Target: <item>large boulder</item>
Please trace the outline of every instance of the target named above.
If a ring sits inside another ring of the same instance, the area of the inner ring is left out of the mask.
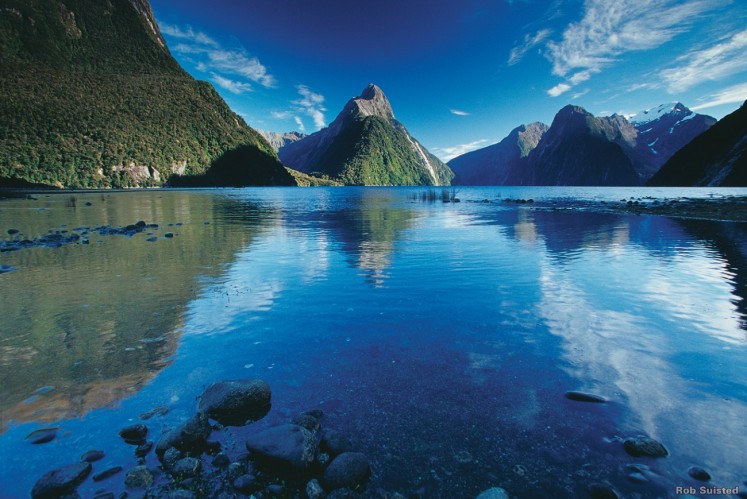
[[[370,465],[364,454],[357,452],[344,452],[336,457],[329,465],[326,469],[323,476],[323,481],[327,489],[332,490],[340,488],[354,488],[362,485],[369,479],[371,472]]]
[[[32,489],[31,494],[31,498],[56,498],[72,492],[88,475],[91,472],[92,466],[89,462],[81,462],[69,465],[48,472],[38,479]]]
[[[185,452],[201,452],[207,444],[207,440],[212,430],[207,417],[204,413],[198,412],[188,420],[181,425],[166,433],[161,439],[156,447],[156,454],[161,458],[167,450],[172,447]]]
[[[256,379],[241,379],[215,382],[202,394],[199,406],[199,410],[203,411],[211,418],[224,425],[239,426],[262,419],[269,411],[271,406],[271,391],[269,386],[265,381]]]
[[[292,424],[286,424],[265,429],[250,436],[246,444],[248,450],[256,454],[262,460],[269,464],[274,465],[285,471],[289,472],[308,469],[313,462],[317,451],[318,443],[313,433],[298,425]]]
[[[660,457],[665,457],[669,454],[664,445],[652,438],[642,435],[628,438],[623,441],[625,451],[630,455],[636,457],[644,456],[657,458]]]

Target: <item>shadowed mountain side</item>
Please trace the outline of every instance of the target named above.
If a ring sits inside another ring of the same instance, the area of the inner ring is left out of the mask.
[[[676,153],[671,158],[647,184],[653,186],[747,186],[747,102],[736,111],[724,117],[708,130],[697,137]]]
[[[159,186],[172,174],[202,174],[214,160],[226,152],[239,146],[251,147],[267,158],[249,167],[253,186],[262,178],[283,176],[282,167],[270,145],[229,108],[209,83],[196,81],[177,64],[167,48],[146,0],[93,0],[39,1],[7,0],[0,11],[0,177],[53,186],[77,188]]]
[[[286,168],[276,169],[277,161],[255,147],[247,145],[241,145],[224,153],[213,162],[207,172],[201,175],[172,175],[168,182],[171,187],[210,187],[277,186],[284,186],[297,185],[296,180]]]
[[[133,194],[79,195],[80,201],[78,208],[63,208],[60,203],[44,211],[43,225],[18,224],[26,236],[46,232],[46,228],[64,223],[70,225],[94,218],[103,223],[121,224],[122,216],[131,222],[140,219],[158,223],[185,221],[184,225],[168,227],[176,236],[147,243],[145,233],[133,237],[92,235],[90,245],[69,245],[57,248],[31,248],[13,252],[20,260],[17,271],[3,275],[3,288],[11,291],[0,302],[0,312],[6,324],[15,324],[13,331],[6,331],[0,353],[0,432],[11,420],[49,422],[72,417],[79,417],[91,410],[116,404],[121,398],[133,395],[169,363],[180,341],[182,320],[187,304],[199,294],[201,277],[221,275],[225,266],[269,224],[275,223],[277,215],[228,199],[210,195],[189,197],[187,193],[167,192],[158,197],[146,192],[131,204]],[[58,262],[79,260],[81,252],[87,253],[89,265],[99,268],[109,278],[98,280],[79,279]],[[188,220],[193,212],[208,216],[207,220]],[[33,203],[23,199],[3,203]],[[94,206],[81,207],[87,198]],[[153,231],[163,237],[164,228]]]
[[[509,135],[498,143],[457,157],[447,163],[455,174],[452,185],[519,185],[527,167],[526,157],[537,145],[548,128],[545,124],[537,122],[515,128]]]

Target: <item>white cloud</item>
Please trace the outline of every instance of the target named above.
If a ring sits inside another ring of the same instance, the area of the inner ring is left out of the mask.
[[[219,45],[216,41],[204,33],[203,32],[195,31],[188,25],[183,28],[178,26],[165,23],[158,23],[161,33],[168,36],[179,39],[186,39],[198,44],[214,47],[218,47]]]
[[[553,74],[564,77],[573,70],[585,69],[597,72],[617,60],[617,57],[627,52],[653,49],[672,39],[676,35],[689,29],[694,19],[715,6],[717,2],[706,0],[691,0],[682,2],[674,0],[628,0],[624,2],[617,0],[586,0],[583,19],[566,27],[561,42],[548,42],[549,57],[553,65]]]
[[[459,116],[469,116],[471,113],[464,111],[456,109],[451,109],[448,111],[453,114]]]
[[[294,116],[294,120],[296,123],[298,127],[301,132],[306,132],[304,124],[302,120],[299,116]]]
[[[691,51],[677,58],[682,65],[677,67],[664,70],[660,73],[667,90],[671,93],[681,92],[708,80],[717,80],[727,76],[733,75],[747,70],[747,58],[745,54],[747,50],[747,29],[732,34],[710,47],[704,49]]]
[[[439,148],[440,147],[431,148],[431,152],[439,157],[442,161],[447,162],[456,157],[479,148],[488,141],[485,138],[471,142],[455,146]]]
[[[562,41],[547,41],[547,57],[552,63],[552,74],[565,78],[564,82],[547,91],[550,96],[558,96],[579,84],[589,80],[592,76],[618,61],[621,56],[628,52],[654,49],[669,41],[679,34],[688,31],[699,16],[723,3],[721,0],[627,0],[623,2],[616,0],[585,0],[583,18],[579,21],[568,25],[563,32]]]
[[[564,83],[560,83],[547,91],[547,94],[553,97],[556,97],[568,91],[572,88],[571,85]]]
[[[696,111],[726,104],[740,104],[747,100],[747,82],[743,83],[726,88],[721,91],[711,95],[706,98],[706,102],[690,108],[695,111]]]
[[[551,30],[547,29],[543,29],[534,34],[535,35],[526,34],[521,44],[511,49],[509,56],[508,63],[509,66],[517,64],[526,54],[530,50],[542,42],[551,34]]]
[[[276,84],[275,78],[270,74],[265,66],[255,57],[250,57],[244,49],[225,49],[217,42],[203,33],[194,31],[191,27],[182,28],[166,24],[160,24],[161,30],[165,35],[183,41],[172,48],[174,52],[192,56],[197,70],[203,72],[209,72],[213,74],[224,73],[245,78],[268,88],[273,88]]]
[[[292,102],[296,106],[296,110],[311,117],[316,128],[321,129],[326,125],[324,113],[326,109],[323,105],[325,99],[322,95],[312,91],[305,85],[299,84],[296,87],[301,98]]]
[[[585,90],[573,94],[572,96],[572,100],[576,100],[585,95],[589,92],[589,89],[585,89]]]
[[[271,116],[276,119],[288,119],[292,117],[294,115],[289,111],[271,111]]]
[[[239,94],[253,90],[249,83],[235,81],[221,76],[218,74],[213,73],[211,77],[214,83],[227,90],[235,94]]]

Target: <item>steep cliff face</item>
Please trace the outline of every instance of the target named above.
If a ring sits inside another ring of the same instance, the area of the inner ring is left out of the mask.
[[[537,122],[519,126],[511,131],[508,136],[498,143],[478,150],[467,153],[451,160],[447,164],[455,172],[454,185],[520,185],[527,171],[527,156],[536,147],[548,128],[545,124]]]
[[[293,131],[294,132],[281,133],[269,131],[258,130],[259,133],[267,140],[270,145],[276,152],[280,149],[291,143],[295,142],[307,136],[306,134]]]
[[[715,118],[695,113],[679,102],[664,104],[648,110],[637,113],[629,119],[638,132],[635,150],[645,164],[645,168],[640,172],[642,182],[646,182],[678,151],[696,137],[707,130],[716,123]]]
[[[29,181],[33,183],[69,187],[159,186],[173,174],[202,174],[227,153],[243,145],[258,150],[253,163],[232,165],[246,178],[283,184],[294,183],[267,142],[228,107],[209,83],[196,81],[181,68],[168,51],[147,0],[6,0],[0,10],[0,179]]]
[[[747,186],[747,101],[739,109],[726,116],[674,154],[650,180],[648,185],[659,186]]]
[[[359,96],[350,100],[332,123],[327,127],[279,150],[280,160],[290,168],[350,185],[448,185],[453,177],[451,170],[422,146],[395,117],[390,103],[379,87],[370,83]]]
[[[582,108],[575,106],[566,106],[557,113],[552,124],[528,158],[530,168],[525,178],[524,185],[639,185],[638,175],[631,160],[626,154],[626,150],[631,150],[635,143],[635,130],[623,117],[596,118]]]

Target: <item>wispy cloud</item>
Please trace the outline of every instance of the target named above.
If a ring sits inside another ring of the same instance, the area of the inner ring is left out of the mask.
[[[449,109],[450,113],[455,115],[458,116],[469,116],[471,113],[461,110],[455,109]]]
[[[552,64],[552,73],[567,80],[547,91],[549,95],[556,96],[561,94],[618,61],[621,56],[628,52],[654,49],[669,41],[679,34],[688,31],[697,17],[723,2],[710,0],[628,0],[624,2],[617,0],[585,0],[583,19],[567,26],[560,41],[549,41],[546,45],[548,58]]]
[[[214,39],[202,32],[198,31],[194,31],[192,27],[188,25],[184,27],[181,27],[165,23],[159,23],[159,27],[162,34],[178,39],[187,40],[202,45],[218,47],[219,45]]]
[[[537,31],[534,35],[526,34],[520,44],[511,49],[509,56],[508,63],[509,66],[517,64],[530,50],[541,43],[551,34],[551,30],[547,29]]]
[[[299,84],[296,87],[301,98],[292,102],[299,111],[311,117],[316,128],[321,129],[326,125],[324,113],[326,109],[323,105],[325,98],[320,94],[313,92],[305,85]]]
[[[291,102],[292,109],[281,111],[273,111],[271,114],[273,118],[284,120],[293,119],[300,131],[306,132],[306,128],[301,115],[305,115],[312,118],[314,125],[317,130],[323,128],[326,124],[324,112],[327,111],[323,104],[325,100],[324,96],[311,90],[308,86],[299,83],[296,87],[299,97]]]
[[[160,23],[161,33],[180,41],[171,48],[174,52],[189,56],[194,59],[193,63],[198,71],[210,73],[214,82],[230,91],[235,92],[217,81],[216,75],[225,80],[227,74],[247,79],[267,88],[272,88],[276,86],[276,80],[258,58],[249,56],[243,48],[235,49],[228,49],[223,47],[215,40],[209,36],[190,27],[183,27]],[[234,89],[241,88],[246,92],[248,83],[235,81],[234,83],[245,85],[241,87],[232,86]]]
[[[572,96],[572,100],[576,100],[582,97],[588,93],[589,91],[588,87],[587,89],[584,90],[573,94]]]
[[[727,76],[733,75],[747,70],[747,58],[745,54],[747,50],[747,29],[729,35],[711,47],[692,51],[677,58],[680,66],[664,70],[661,73],[664,84],[670,93],[675,93],[684,91],[708,80],[717,80]]]
[[[211,76],[212,81],[221,87],[235,94],[239,94],[251,91],[252,87],[249,83],[232,80],[228,78],[223,77],[219,74],[213,73]]]
[[[456,157],[479,148],[489,141],[486,139],[482,139],[471,142],[455,146],[442,148],[438,147],[432,148],[430,149],[432,153],[439,157],[442,161],[447,162]]]
[[[706,102],[690,108],[695,111],[696,111],[726,104],[741,104],[747,100],[747,82],[729,87],[722,90],[705,98]]]

